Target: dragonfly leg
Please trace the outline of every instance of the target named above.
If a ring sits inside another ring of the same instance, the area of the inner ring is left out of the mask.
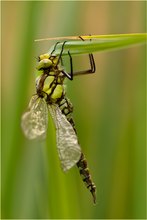
[[[62,71],[63,74],[65,75],[71,80],[73,79],[73,75],[74,76],[80,75],[87,74],[95,73],[96,69],[96,67],[93,54],[92,53],[88,54],[90,63],[90,69],[81,71],[73,72],[73,66],[72,57],[70,53],[70,51],[68,51],[68,53],[70,60],[70,66],[71,70],[70,74],[65,72],[66,71]],[[84,40],[80,35],[79,37],[83,42]]]
[[[88,74],[95,73],[96,69],[95,63],[94,59],[93,54],[89,54],[90,67],[91,67],[90,69],[81,71],[73,72],[73,66],[72,57],[69,50],[68,53],[70,60],[70,69],[71,69],[70,73],[68,73],[63,70],[62,69],[62,73],[66,76],[71,80],[73,80],[73,76],[81,75],[86,74]]]
[[[70,80],[73,80],[73,76],[81,75],[86,74],[87,74],[95,73],[96,70],[95,63],[94,59],[93,54],[89,54],[90,67],[91,67],[90,69],[81,71],[73,72],[73,64],[71,55],[69,51],[68,50],[68,54],[70,58],[70,66],[71,70],[70,74],[65,72],[66,71],[62,70],[62,73],[67,76]]]
[[[90,63],[90,69],[81,71],[73,72],[73,64],[72,57],[70,53],[70,51],[68,51],[68,53],[70,61],[70,73],[68,73],[64,70],[61,71],[65,76],[71,80],[73,80],[73,76],[87,74],[95,73],[96,69],[96,67],[93,54],[92,53],[88,54]],[[64,48],[64,44],[65,46],[66,41],[64,41],[57,63],[58,64],[61,59],[62,63],[63,63],[62,59],[62,55]],[[83,42],[84,40],[80,35],[79,37]]]
[[[54,51],[55,51],[57,46],[60,42],[57,42],[54,47],[54,48],[51,53],[51,55],[52,55]]]
[[[63,63],[62,59],[62,55],[64,48],[64,46],[67,41],[64,41],[62,45],[61,51],[58,58],[56,65],[56,67],[59,63],[61,59],[62,64]],[[57,42],[54,47],[54,48],[51,53],[51,55],[52,55],[54,51],[55,51],[57,46],[60,42]]]
[[[73,74],[74,76],[79,75],[88,74],[95,73],[96,69],[96,67],[93,54],[91,52],[89,55],[88,53],[90,64],[90,69],[82,71],[74,72]],[[83,42],[84,40],[80,35],[79,37]]]
[[[58,58],[56,65],[56,67],[59,63],[61,59],[64,48],[64,46],[67,41],[64,41],[62,45],[61,51]]]
[[[68,73],[64,70],[61,71],[68,79],[73,80],[73,73],[74,75],[73,70],[73,66],[72,57],[69,51],[68,50],[68,54],[70,59],[70,73]]]

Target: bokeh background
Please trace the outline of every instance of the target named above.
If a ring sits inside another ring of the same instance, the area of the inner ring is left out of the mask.
[[[74,117],[81,146],[87,158],[93,179],[97,187],[97,204],[93,206],[91,195],[82,182],[76,167],[72,168],[68,173],[64,174],[61,169],[56,149],[54,126],[50,118],[49,123],[48,139],[43,142],[27,141],[23,135],[20,125],[21,115],[26,109],[32,94],[35,94],[35,73],[36,57],[40,54],[46,52],[55,43],[54,41],[34,42],[35,39],[47,37],[93,34],[112,34],[145,32],[145,1],[43,1],[2,1],[1,5],[2,13],[2,218],[25,219],[53,218],[106,219],[145,219],[146,191],[145,174],[145,46],[141,45],[117,51],[100,53],[95,54],[95,60],[97,69],[96,74],[76,77],[72,82],[67,81],[67,93],[74,106]],[[74,69],[87,69],[89,65],[87,56],[74,57]]]

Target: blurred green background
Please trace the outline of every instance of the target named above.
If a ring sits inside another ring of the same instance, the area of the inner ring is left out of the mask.
[[[56,149],[54,125],[50,119],[47,141],[41,142],[27,141],[23,135],[20,125],[21,115],[26,109],[32,94],[35,94],[35,73],[36,57],[45,52],[56,42],[34,42],[35,39],[47,37],[93,34],[112,34],[145,32],[145,1],[58,1],[41,2],[29,1],[18,2],[14,1],[2,2],[2,123],[2,218],[11,218],[15,219],[28,218],[54,218],[105,219],[109,218],[116,219],[145,219],[146,191],[145,174],[145,46],[141,45],[118,51],[94,54],[97,68],[96,74],[76,77],[72,82],[67,81],[67,93],[74,106],[74,115],[80,143],[88,161],[92,176],[97,188],[97,204],[93,206],[91,195],[82,182],[76,166],[66,174],[62,172]],[[74,66],[75,70],[88,68],[88,57],[84,55],[74,59]]]

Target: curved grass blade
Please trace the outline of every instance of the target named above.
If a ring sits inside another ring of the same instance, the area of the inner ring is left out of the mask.
[[[108,50],[119,49],[142,43],[146,43],[147,38],[147,34],[145,33],[139,33],[137,34],[128,34],[108,35],[102,35],[82,36],[83,39],[94,39],[91,41],[85,41],[79,40],[71,41],[67,41],[65,45],[64,46],[64,50],[62,55],[64,56],[68,55],[68,52],[69,50],[71,55],[75,55],[91,53],[103,51]],[[54,54],[57,55],[59,55],[60,54],[63,42],[62,42],[58,44],[57,45]],[[50,54],[55,46],[56,45],[53,45],[48,52]],[[78,38],[80,37],[75,37]]]
[[[105,35],[86,35],[80,36],[82,38],[85,40],[89,39],[93,39],[106,38],[110,38],[115,37],[113,38],[118,37],[127,36],[136,35],[136,36],[141,34],[142,36],[142,33],[134,33],[130,34],[121,34]],[[67,36],[63,37],[56,37],[48,38],[36,39],[35,42],[45,41],[56,40],[62,41],[63,40],[81,40],[79,37],[79,36]]]

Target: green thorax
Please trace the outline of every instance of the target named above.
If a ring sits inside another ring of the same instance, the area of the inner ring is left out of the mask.
[[[58,63],[58,58],[59,57],[47,54],[45,54],[39,56],[39,62],[37,66],[38,72],[39,70],[39,75],[36,79],[36,91],[39,96],[46,97],[48,103],[53,104],[51,103],[56,103],[64,97],[65,93],[63,82],[65,78],[64,73],[63,75],[62,70],[63,70]]]

